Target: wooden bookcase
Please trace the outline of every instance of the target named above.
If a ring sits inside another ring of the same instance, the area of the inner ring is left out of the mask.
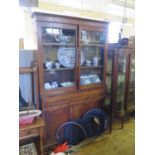
[[[32,16],[36,29],[38,49],[36,59],[38,64],[39,74],[39,91],[40,99],[42,107],[43,115],[45,122],[45,127],[44,142],[45,148],[51,145],[56,142],[55,134],[57,129],[62,123],[79,118],[87,111],[91,109],[91,108],[100,107],[102,108],[103,102],[105,95],[106,73],[107,55],[107,42],[108,22],[85,19],[79,18],[56,15],[41,13],[32,13]],[[58,68],[56,64],[56,63],[58,63]]]

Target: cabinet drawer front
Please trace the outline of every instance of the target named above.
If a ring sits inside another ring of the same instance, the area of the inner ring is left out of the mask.
[[[23,131],[22,130],[19,134],[20,140],[23,139],[24,139],[32,137],[39,136],[39,131],[36,127],[36,129],[30,129]]]

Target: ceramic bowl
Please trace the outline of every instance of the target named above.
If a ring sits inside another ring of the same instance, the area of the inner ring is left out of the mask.
[[[45,66],[47,69],[51,69],[53,65],[53,62],[51,61],[47,61],[45,62]]]
[[[30,110],[28,111],[23,111],[19,112],[19,124],[22,125],[29,124],[33,123],[35,117],[39,116],[41,114],[41,110]]]
[[[47,89],[51,89],[52,88],[50,83],[44,83],[44,88]]]

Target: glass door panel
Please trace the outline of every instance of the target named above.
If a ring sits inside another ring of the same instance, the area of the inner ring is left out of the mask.
[[[111,101],[111,98],[110,97],[106,97],[104,103],[105,107],[106,105],[110,105]]]
[[[107,92],[111,92],[111,82],[112,84],[111,79],[112,81],[111,76],[108,75],[106,81],[106,87],[107,91],[106,89]]]
[[[112,91],[111,93],[112,87],[111,89],[112,85],[112,55],[113,54],[109,53],[109,50],[108,52],[107,67],[106,82],[106,93],[104,105],[106,106],[111,104],[111,99]]]
[[[86,31],[82,30],[81,33],[81,66],[80,81],[80,85],[86,85],[99,83],[103,81],[104,79],[103,75],[104,53],[104,44],[103,44],[105,41],[105,33],[101,32],[90,31]]]
[[[135,60],[134,55],[131,55],[130,71],[129,76],[130,76],[129,79],[129,84],[128,99],[128,105],[133,105],[134,104],[135,96]]]
[[[42,30],[42,42],[43,60],[44,80],[44,88],[45,90],[49,90],[56,89],[64,87],[71,87],[76,86],[76,29],[57,28],[53,27],[43,27]]]
[[[112,78],[112,55],[108,53],[107,67],[107,71],[106,80],[106,89],[108,90],[105,90],[109,93],[110,92],[111,94],[111,90]]]
[[[126,62],[127,60],[126,55],[124,51],[120,52],[118,52],[118,56],[117,69],[117,89],[116,93],[117,91],[116,102],[116,110],[118,111],[122,111],[124,107],[124,101],[125,87],[126,71]]]
[[[112,74],[112,57],[108,56],[107,67],[107,74]]]

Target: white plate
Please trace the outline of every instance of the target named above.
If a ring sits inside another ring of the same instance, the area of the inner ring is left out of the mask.
[[[71,68],[75,66],[75,56],[76,52],[75,54],[75,48],[59,48],[57,51],[57,55],[58,59],[62,66],[63,65],[64,67],[68,67]],[[84,62],[84,55],[82,51],[81,54],[81,66]]]

